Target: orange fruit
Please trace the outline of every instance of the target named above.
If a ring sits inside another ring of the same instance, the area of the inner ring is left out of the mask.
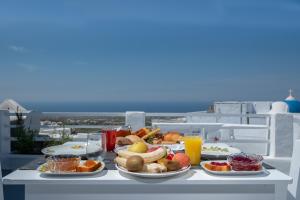
[[[101,163],[94,160],[88,160],[84,162],[83,165],[78,166],[76,169],[77,172],[91,172],[97,170],[101,165]]]

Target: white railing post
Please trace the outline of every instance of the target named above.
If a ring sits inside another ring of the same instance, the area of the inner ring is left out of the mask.
[[[293,115],[291,114],[271,114],[270,135],[270,143],[269,156],[274,157],[289,157],[292,155],[293,145]]]
[[[0,153],[3,154],[7,154],[11,152],[11,144],[10,127],[10,119],[9,112],[6,110],[0,110]]]
[[[145,112],[139,112],[129,111],[125,113],[126,118],[125,121],[125,125],[129,125],[133,131],[135,131],[141,128],[145,127]]]

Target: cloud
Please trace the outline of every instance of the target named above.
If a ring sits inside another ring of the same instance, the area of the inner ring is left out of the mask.
[[[28,50],[26,48],[22,46],[10,45],[8,48],[13,51],[15,52],[22,53],[26,52]]]
[[[29,72],[33,72],[37,70],[39,68],[35,65],[22,63],[17,63],[17,66],[22,69]]]

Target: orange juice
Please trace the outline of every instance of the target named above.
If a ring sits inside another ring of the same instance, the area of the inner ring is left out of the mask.
[[[202,138],[198,136],[186,136],[184,137],[185,149],[185,153],[189,156],[192,165],[199,165],[201,160],[202,141]]]

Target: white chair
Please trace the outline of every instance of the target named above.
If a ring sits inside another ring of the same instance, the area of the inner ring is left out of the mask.
[[[4,200],[3,187],[2,177],[2,173],[1,162],[0,163],[0,200]]]
[[[300,172],[300,140],[295,140],[294,143],[293,153],[291,162],[290,175],[293,179],[293,183],[289,185],[288,186],[288,199],[295,200],[300,200],[300,180],[299,176]]]
[[[288,104],[287,104],[284,102],[275,102],[273,103],[272,104],[272,108],[270,112],[268,113],[272,114],[283,113],[288,113],[289,107],[288,109]]]

